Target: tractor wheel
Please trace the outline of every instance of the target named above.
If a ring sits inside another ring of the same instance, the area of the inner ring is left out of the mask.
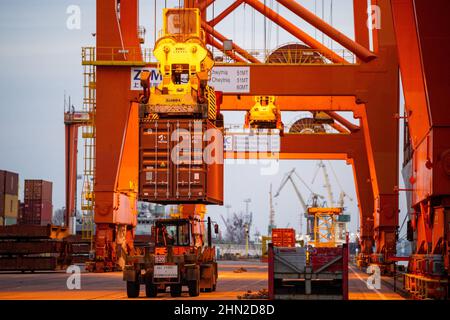
[[[174,285],[170,285],[170,291],[171,297],[179,297],[181,296],[182,288],[181,284],[178,284]]]
[[[127,281],[127,287],[126,285],[127,290],[127,294],[128,298],[137,298],[139,297],[140,289],[140,285],[139,280],[137,281]]]
[[[158,292],[158,286],[150,282],[147,282],[145,286],[146,292],[146,297],[152,298],[157,296]]]
[[[189,294],[189,296],[194,297],[199,296],[200,292],[199,280],[193,280],[188,282]]]

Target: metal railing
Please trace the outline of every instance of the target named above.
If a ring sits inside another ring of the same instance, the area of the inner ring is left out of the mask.
[[[110,47],[82,47],[82,64],[94,64],[100,61],[108,62],[112,63],[117,62],[117,63],[124,62],[141,62],[146,63],[157,62],[153,54],[153,50],[149,48],[142,48],[132,47],[128,48]]]
[[[153,48],[140,48],[132,47],[128,48],[110,47],[82,47],[82,64],[94,64],[100,61],[115,63],[128,62],[156,63],[157,61],[153,53]],[[272,51],[261,49],[249,49],[248,52],[263,63],[280,64],[312,65],[325,64],[335,64],[327,58],[325,53],[315,49],[279,49]],[[213,54],[215,62],[228,63],[234,62],[227,54],[217,49],[208,46]],[[356,62],[356,57],[351,51],[344,49],[338,49],[333,51],[352,65]],[[232,53],[237,54],[233,50]]]
[[[287,49],[266,50],[264,49],[248,49],[247,52],[263,63],[280,64],[304,64],[308,65],[325,64],[335,64],[328,58],[326,53],[320,50],[314,49],[285,48]],[[349,63],[352,64],[356,63],[356,57],[352,52],[346,49],[336,49],[332,51]],[[215,48],[209,48],[213,53],[216,62],[227,62],[232,60],[227,54]],[[232,50],[233,55],[237,53]]]

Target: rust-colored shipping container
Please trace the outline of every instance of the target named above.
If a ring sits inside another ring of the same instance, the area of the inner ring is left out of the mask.
[[[24,196],[24,200],[39,200],[52,203],[52,182],[47,181],[43,180],[25,180]]]
[[[278,247],[295,247],[296,242],[295,235],[295,230],[290,228],[279,228],[275,229],[276,228],[272,229],[272,240],[273,246]]]
[[[150,122],[144,122],[140,124],[140,153],[139,194],[140,200],[163,204],[181,203],[223,204],[223,136],[221,131],[215,127],[213,123],[205,120],[177,119],[164,119]]]
[[[4,193],[9,195],[13,195],[18,196],[18,190],[19,176],[18,174],[13,172],[5,171],[4,189]]]
[[[19,217],[19,224],[26,225],[40,225],[44,226],[52,223],[53,207],[51,203],[47,201],[33,200],[25,200],[23,207],[21,211],[21,215]]]

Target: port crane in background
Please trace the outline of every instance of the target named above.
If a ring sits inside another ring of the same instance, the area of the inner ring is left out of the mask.
[[[307,234],[312,235],[313,217],[309,217],[307,214],[308,210],[308,206],[303,197],[296,183],[293,178],[294,174],[298,178],[301,183],[309,190],[311,194],[310,198],[311,205],[309,206],[315,207],[319,207],[319,199],[323,199],[324,197],[314,192],[307,184],[297,173],[294,168],[287,173],[286,173],[277,191],[273,197],[278,197],[280,193],[287,183],[289,181],[292,185],[294,189],[296,195],[300,203],[301,207],[303,211],[299,213],[299,233],[301,237],[303,234],[303,217],[307,217]]]
[[[353,199],[347,195],[347,194],[343,189],[335,172],[330,162],[328,162],[328,165],[331,170],[340,189],[339,197],[337,201],[334,200],[331,183],[327,170],[325,163],[321,159],[317,164],[317,169],[310,184],[313,184],[318,174],[319,170],[322,170],[325,184],[323,185],[327,191],[328,197],[328,202],[327,207],[333,209],[329,212],[335,212],[339,211],[339,214],[332,215],[334,232],[336,241],[338,242],[342,242],[346,241],[346,236],[348,229],[348,224],[350,221],[350,215],[344,214],[344,198],[347,197],[351,202]],[[317,225],[317,218],[316,223]]]
[[[320,169],[322,170],[324,178],[325,184],[326,185],[324,185],[328,195],[328,202],[327,206],[330,207],[334,207],[334,198],[332,189],[328,173],[325,165],[323,161],[321,159],[317,164],[317,169],[315,173],[311,182],[311,184],[314,184],[314,182]]]
[[[273,228],[276,228],[275,221],[275,210],[273,202],[272,183],[270,184],[269,193],[269,218],[268,233],[266,234],[270,235]]]

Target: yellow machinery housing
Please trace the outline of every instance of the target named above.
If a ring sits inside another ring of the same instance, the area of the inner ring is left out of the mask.
[[[283,125],[281,121],[281,114],[275,104],[275,96],[254,96],[255,104],[246,114],[245,125],[246,128],[259,128],[276,129],[283,130]]]
[[[155,44],[154,55],[158,62],[158,68],[162,77],[162,81],[158,86],[150,88],[150,72],[146,71],[141,73],[141,84],[144,89],[144,93],[141,97],[141,112],[152,115],[155,120],[155,114],[162,116],[180,116],[185,115],[189,116],[196,115],[203,119],[216,120],[216,99],[214,89],[207,84],[214,62],[211,52],[206,48],[205,34],[200,25],[200,11],[195,8],[178,8],[174,9],[163,9],[163,27],[160,37]]]

